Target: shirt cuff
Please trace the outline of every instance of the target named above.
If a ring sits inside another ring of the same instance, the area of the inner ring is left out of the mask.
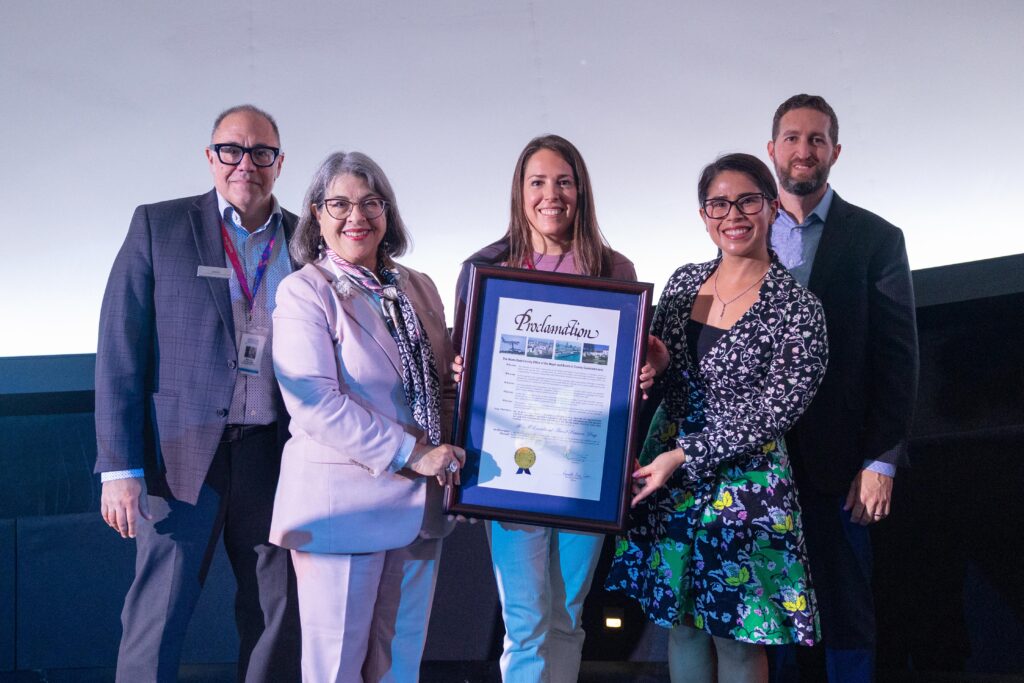
[[[132,478],[144,478],[144,471],[141,467],[137,469],[104,472],[100,473],[100,477],[101,483],[118,480]]]
[[[897,470],[896,466],[890,463],[867,459],[863,462],[863,469],[887,476],[891,478],[895,478]]]
[[[406,434],[402,444],[399,449],[396,455],[388,467],[388,472],[397,472],[405,466],[411,456],[417,442],[415,437],[409,434]]]

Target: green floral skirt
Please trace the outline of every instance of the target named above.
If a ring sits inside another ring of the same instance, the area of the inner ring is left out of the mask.
[[[722,466],[713,480],[687,481],[679,473],[632,511],[630,529],[617,540],[615,556],[605,588],[624,591],[638,601],[652,621],[668,628],[685,622],[714,636],[768,645],[793,643],[811,645],[821,638],[816,603],[811,585],[797,499],[787,455],[781,441],[764,444],[758,453],[743,462]],[[644,465],[661,453],[676,448],[677,425],[659,407],[640,457]]]

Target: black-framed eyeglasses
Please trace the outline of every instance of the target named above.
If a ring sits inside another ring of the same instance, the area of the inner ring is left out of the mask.
[[[247,147],[232,143],[216,143],[209,146],[210,151],[214,151],[221,163],[234,166],[240,164],[245,154],[249,154],[253,164],[259,167],[268,167],[273,165],[280,153],[279,148],[262,145]]]
[[[344,220],[350,215],[354,206],[358,204],[363,217],[368,220],[372,220],[377,218],[383,214],[387,207],[387,202],[380,198],[374,197],[370,197],[357,202],[352,202],[346,199],[337,198],[327,199],[320,204],[325,207],[329,215],[337,220]]]
[[[732,206],[736,207],[741,214],[748,215],[756,214],[762,210],[767,197],[761,192],[744,195],[733,201],[723,198],[714,198],[706,200],[702,206],[706,216],[713,219],[722,219],[728,216]]]

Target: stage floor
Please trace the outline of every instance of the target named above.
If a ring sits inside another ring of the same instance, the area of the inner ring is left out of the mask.
[[[607,662],[583,662],[579,683],[669,683],[667,666],[663,663]],[[497,662],[425,662],[422,668],[420,683],[501,683]],[[0,672],[0,683],[114,683],[113,669],[64,669],[58,670]],[[953,673],[934,674],[926,673],[915,674],[904,672],[888,674],[879,671],[878,683],[1024,683],[1024,675],[992,675]],[[230,664],[189,665],[182,668],[179,683],[234,683],[234,666]]]

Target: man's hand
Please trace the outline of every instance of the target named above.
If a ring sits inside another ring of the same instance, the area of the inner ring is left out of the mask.
[[[864,526],[881,521],[889,516],[893,485],[893,478],[867,469],[862,469],[852,482],[843,510],[852,510],[851,520]]]
[[[106,523],[119,533],[124,538],[136,538],[136,526],[140,519],[153,520],[148,508],[148,501],[146,485],[144,478],[127,478],[104,482],[102,486],[101,501],[101,514]]]

